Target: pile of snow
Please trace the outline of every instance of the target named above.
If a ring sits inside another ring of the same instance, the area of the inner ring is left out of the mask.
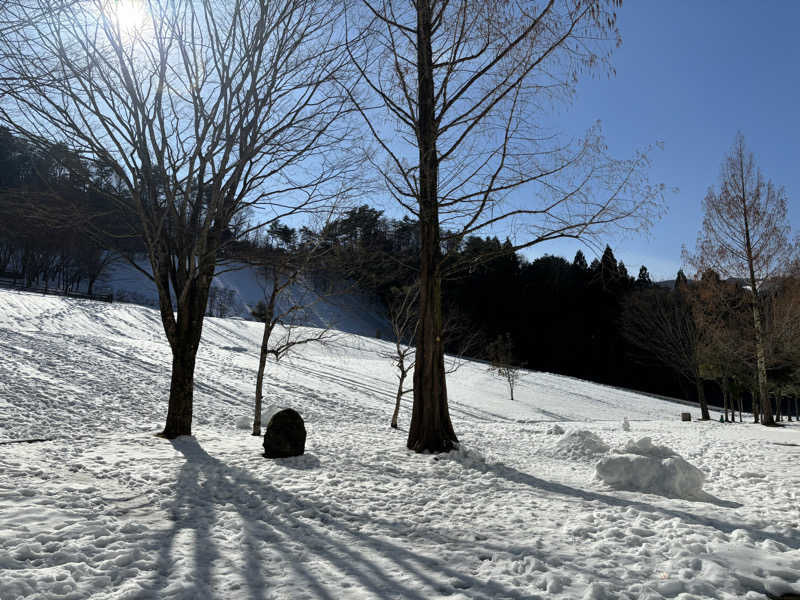
[[[631,441],[615,454],[601,459],[596,466],[596,476],[605,483],[617,489],[646,492],[672,497],[687,499],[694,499],[702,497],[702,488],[705,478],[704,473],[668,447],[655,445],[648,436],[636,441]]]
[[[548,428],[546,432],[547,434],[552,435],[563,435],[565,432],[563,428],[557,424],[554,424]]]
[[[555,445],[551,454],[555,457],[577,459],[594,458],[598,455],[602,455],[609,451],[609,446],[596,434],[587,430],[575,430],[563,436]]]

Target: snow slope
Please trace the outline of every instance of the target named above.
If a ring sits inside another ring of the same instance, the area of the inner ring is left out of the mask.
[[[463,448],[446,456],[416,455],[404,449],[405,433],[388,428],[396,382],[384,342],[342,333],[335,348],[305,347],[293,358],[268,366],[267,403],[294,407],[305,417],[308,436],[306,456],[269,461],[261,456],[261,440],[235,428],[236,418],[249,414],[260,333],[259,324],[231,319],[207,319],[197,367],[194,437],[169,442],[152,436],[164,423],[171,357],[155,310],[132,305],[109,305],[0,290],[0,441],[52,437],[48,442],[0,444],[0,599],[265,598],[283,599],[412,598],[756,599],[800,590],[799,429],[678,421],[683,406],[573,379],[539,373],[526,374],[510,402],[502,381],[487,374],[485,365],[465,363],[448,380],[453,420]],[[568,433],[588,429],[613,449],[644,436],[673,449],[706,474],[707,503],[612,489],[593,477],[596,458],[557,451],[562,436],[544,434],[555,420]],[[401,427],[409,421],[408,401],[401,411]],[[624,416],[631,420],[631,432],[621,430]]]
[[[345,293],[325,295],[320,298],[313,292],[298,284],[289,288],[278,300],[278,310],[286,310],[290,298],[300,301],[310,297],[309,302],[301,301],[309,307],[303,314],[303,324],[319,327],[329,326],[341,331],[371,336],[377,332],[385,338],[393,331],[387,320],[385,307],[376,299],[355,290],[349,290]],[[265,282],[254,267],[242,264],[221,264],[211,286],[221,290],[230,290],[233,295],[233,300],[229,307],[229,315],[252,320],[250,311],[264,296]],[[158,307],[157,291],[153,282],[126,262],[118,262],[113,264],[103,276],[101,285],[103,289],[126,301],[146,306]],[[149,265],[142,261],[141,267],[149,272]]]

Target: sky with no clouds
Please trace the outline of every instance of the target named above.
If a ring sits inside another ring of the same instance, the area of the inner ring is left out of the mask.
[[[741,131],[765,176],[786,189],[790,219],[796,233],[800,230],[800,28],[800,0],[626,0],[617,17],[623,43],[612,57],[617,76],[609,78],[604,75],[581,81],[574,103],[559,114],[564,132],[578,135],[600,119],[611,153],[621,158],[655,142],[663,142],[663,150],[652,153],[651,180],[678,190],[667,195],[667,212],[648,234],[607,240],[634,277],[640,265],[645,263],[654,279],[671,279],[681,264],[681,245],[693,247],[702,222],[701,202],[709,186],[717,184],[722,159],[730,149],[737,131]],[[535,247],[528,257],[546,253],[564,256],[571,260],[579,245],[571,242],[556,242]],[[584,250],[591,261],[592,252]]]

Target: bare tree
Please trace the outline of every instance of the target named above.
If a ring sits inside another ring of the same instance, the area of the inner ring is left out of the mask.
[[[420,221],[419,322],[417,326],[413,411],[407,446],[414,451],[448,451],[459,443],[449,416],[445,375],[441,281],[449,257],[441,249],[458,247],[452,243],[482,229],[511,228],[515,235],[514,250],[557,238],[585,238],[615,225],[637,227],[652,217],[662,189],[648,187],[643,171],[648,159],[642,154],[624,162],[607,157],[598,129],[594,129],[581,141],[563,142],[536,121],[545,106],[571,96],[579,72],[608,64],[609,51],[619,39],[615,25],[616,0],[552,0],[543,3],[482,0],[362,0],[349,15],[347,37],[349,54],[361,77],[361,88],[349,94],[381,152],[372,160],[393,199]]]
[[[307,287],[304,278],[313,262],[323,254],[318,245],[289,252],[273,249],[268,249],[257,267],[259,271],[264,297],[252,311],[253,316],[265,324],[259,351],[259,362],[257,371],[252,435],[261,436],[261,420],[264,379],[267,357],[271,356],[277,362],[301,345],[330,342],[333,337],[333,331],[329,325],[317,328],[305,326],[310,322],[312,306],[323,300],[321,296]],[[272,334],[279,332],[277,338]]]
[[[109,169],[119,186],[115,198],[122,216],[144,243],[150,268],[134,263],[157,287],[162,323],[172,351],[172,375],[166,423],[162,435],[169,438],[191,434],[194,367],[210,285],[233,222],[248,209],[259,206],[260,226],[290,214],[311,211],[334,195],[342,194],[352,178],[341,178],[343,166],[335,160],[343,138],[341,88],[333,83],[345,64],[337,44],[337,23],[344,4],[311,0],[259,0],[141,0],[126,15],[118,11],[122,3],[103,0],[5,0],[0,7],[0,23],[13,24],[0,30],[0,122],[32,143],[43,146],[59,141],[83,158]]]
[[[504,335],[499,335],[489,346],[488,350],[491,362],[489,371],[504,380],[508,384],[510,395],[510,399],[514,402],[514,389],[524,373],[515,356],[513,350],[513,342],[509,332]]]
[[[704,390],[701,350],[703,343],[701,339],[702,330],[698,328],[693,315],[691,303],[687,296],[690,292],[687,283],[681,283],[672,291],[654,288],[631,295],[625,305],[622,319],[624,336],[634,346],[644,351],[643,360],[651,359],[670,368],[687,381],[695,385],[701,413],[701,419],[708,420],[710,416]]]
[[[786,195],[783,189],[766,180],[756,165],[753,155],[746,148],[744,138],[740,132],[736,137],[730,152],[723,162],[718,191],[710,188],[703,202],[704,219],[694,255],[684,250],[684,260],[701,272],[712,269],[723,278],[734,278],[747,281],[754,328],[754,342],[757,370],[758,396],[765,425],[774,425],[767,381],[767,344],[762,302],[764,285],[785,273],[796,255],[796,247],[789,242],[790,230],[787,219]]]
[[[394,345],[391,351],[383,354],[383,356],[392,360],[397,369],[398,384],[395,401],[395,405],[390,424],[392,428],[398,428],[398,420],[402,397],[413,389],[405,387],[405,381],[409,373],[414,367],[414,348],[411,344],[418,321],[416,311],[416,302],[418,298],[418,287],[413,285],[400,289],[392,290],[393,296],[388,305],[388,314],[392,329]]]
[[[725,420],[728,420],[728,406],[733,414],[732,396],[737,393],[741,405],[741,382],[750,385],[754,371],[752,343],[748,344],[746,340],[752,340],[752,316],[748,316],[749,302],[745,291],[734,281],[723,281],[714,271],[706,271],[692,283],[692,293],[688,295],[695,324],[700,333],[698,337],[701,374],[720,383],[723,395],[723,409]]]

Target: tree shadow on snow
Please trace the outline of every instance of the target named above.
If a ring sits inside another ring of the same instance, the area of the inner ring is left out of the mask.
[[[407,548],[414,544],[406,538],[411,525],[351,512],[338,506],[313,501],[274,487],[269,481],[257,479],[247,470],[231,466],[210,455],[191,437],[183,437],[171,442],[186,458],[175,483],[175,497],[169,510],[175,525],[160,537],[155,577],[142,590],[147,597],[164,597],[167,586],[176,585],[180,555],[175,540],[186,530],[194,536],[191,557],[192,569],[174,595],[186,598],[243,597],[255,599],[279,592],[289,598],[298,587],[308,596],[328,600],[337,600],[348,595],[344,587],[331,587],[325,584],[347,579],[360,586],[372,597],[423,600],[432,596],[467,591],[471,597],[522,599],[530,596],[496,582],[486,581],[459,571],[444,560],[416,554]],[[230,532],[230,515],[236,513],[241,520],[241,564],[235,564],[235,557],[223,556],[215,539]],[[227,565],[243,576],[245,589],[229,588],[230,576],[224,581],[214,575]],[[283,466],[298,469],[312,469],[320,465],[317,458],[306,460],[280,459]],[[215,532],[216,521],[226,519],[225,528]],[[472,550],[462,539],[460,550]],[[381,526],[374,536],[369,531]]]

